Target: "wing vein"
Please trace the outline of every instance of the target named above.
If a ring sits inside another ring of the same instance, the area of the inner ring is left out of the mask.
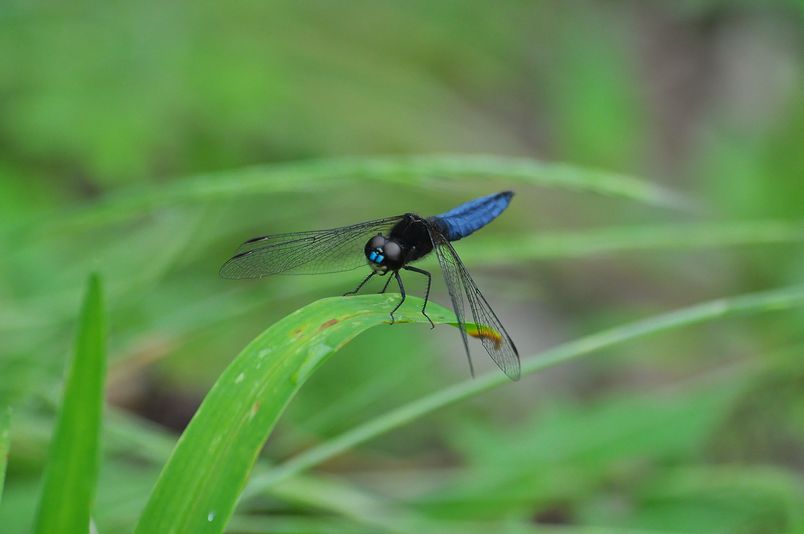
[[[352,270],[365,264],[363,245],[372,235],[386,231],[402,217],[396,216],[325,230],[270,235],[251,239],[243,243],[232,257],[221,267],[220,275],[225,278],[241,279],[246,278],[260,278],[264,276],[282,274],[320,274]]]

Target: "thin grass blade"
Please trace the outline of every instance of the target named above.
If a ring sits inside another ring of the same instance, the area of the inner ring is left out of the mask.
[[[99,464],[100,432],[106,359],[105,342],[105,324],[100,276],[93,274],[89,278],[78,326],[78,332],[74,355],[68,365],[63,399],[50,449],[43,488],[35,521],[35,532],[42,533],[68,532],[73,533],[88,532]]]
[[[4,408],[0,408],[0,502],[2,499],[3,489],[10,445],[10,427],[11,415],[10,408],[6,407]]]
[[[552,163],[531,159],[483,155],[436,154],[417,156],[394,156],[337,158],[262,165],[174,180],[158,186],[141,185],[121,191],[68,216],[60,213],[58,225],[92,226],[167,206],[211,201],[248,195],[307,191],[314,189],[342,187],[346,184],[380,182],[399,184],[405,186],[430,187],[467,178],[512,181],[530,185],[589,192],[626,199],[656,207],[688,209],[690,203],[676,194],[648,181],[617,173],[591,169],[564,163]]]

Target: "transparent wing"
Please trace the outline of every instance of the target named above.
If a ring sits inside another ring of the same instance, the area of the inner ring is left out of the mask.
[[[243,243],[232,257],[220,269],[220,277],[234,279],[258,278],[270,275],[283,274],[320,274],[352,270],[365,264],[364,246],[370,237],[388,230],[403,217],[395,216],[332,229],[271,235],[251,239]]]
[[[438,228],[431,225],[430,232],[437,255],[450,295],[468,357],[469,357],[468,336],[478,337],[495,364],[512,380],[518,380],[522,374],[518,352],[512,340],[470,275],[451,244]],[[469,305],[477,330],[467,329],[465,321],[465,312],[464,299]]]

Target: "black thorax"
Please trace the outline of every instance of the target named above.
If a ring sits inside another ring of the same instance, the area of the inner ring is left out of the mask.
[[[407,213],[404,218],[393,227],[390,232],[389,238],[397,242],[402,247],[405,252],[405,263],[415,261],[430,253],[433,249],[433,245],[428,228],[429,223],[426,219],[411,213]]]

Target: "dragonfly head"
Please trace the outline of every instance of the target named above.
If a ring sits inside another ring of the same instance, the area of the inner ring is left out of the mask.
[[[365,247],[365,254],[370,267],[378,274],[383,275],[390,271],[394,271],[400,269],[403,264],[403,251],[401,246],[395,241],[387,238],[381,235],[377,235],[369,240]]]

